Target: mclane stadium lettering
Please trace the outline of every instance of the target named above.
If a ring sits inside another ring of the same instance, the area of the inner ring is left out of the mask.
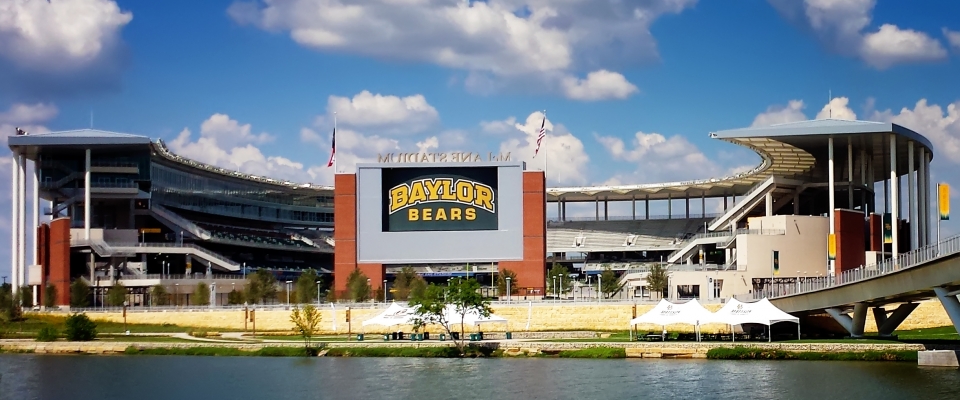
[[[378,163],[436,163],[461,162],[465,163],[490,161],[495,162],[504,162],[511,161],[511,152],[497,153],[490,152],[484,157],[480,152],[450,152],[446,153],[378,153]]]
[[[415,180],[392,187],[389,191],[389,215],[407,209],[407,221],[472,221],[476,219],[476,207],[496,214],[494,194],[493,188],[485,184],[465,179],[441,178]],[[433,208],[429,207],[408,208],[412,206],[431,203],[453,203],[468,206],[463,208],[455,206]]]

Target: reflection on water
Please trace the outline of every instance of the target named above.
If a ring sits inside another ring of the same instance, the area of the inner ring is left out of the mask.
[[[955,369],[922,369],[911,363],[827,362],[801,361],[612,360],[526,359],[470,359],[464,360],[401,358],[304,358],[124,356],[107,357],[77,356],[0,355],[0,399],[327,399],[447,399],[451,398],[504,399],[632,399],[636,398],[677,399],[940,399],[960,398],[960,372]]]

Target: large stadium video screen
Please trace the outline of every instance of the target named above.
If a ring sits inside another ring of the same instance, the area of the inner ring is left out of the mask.
[[[494,166],[486,167],[399,168],[382,168],[382,232],[434,231],[470,231],[497,230],[499,226],[498,215],[498,168]]]

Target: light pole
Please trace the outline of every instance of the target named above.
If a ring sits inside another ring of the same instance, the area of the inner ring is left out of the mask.
[[[562,274],[561,274],[559,275],[558,276],[558,281],[559,285],[558,286],[560,290],[561,296],[563,292],[562,279]]]
[[[245,262],[243,262],[241,267],[243,279],[245,279],[246,270],[245,266]]]
[[[601,290],[602,282],[602,275],[598,275],[598,285],[597,289],[598,299],[598,303],[602,301],[602,294]]]
[[[382,286],[384,293],[384,303],[388,302],[387,301],[387,291],[386,289],[387,281],[385,278],[383,281],[383,286]]]
[[[179,283],[175,283],[175,306],[179,307]]]
[[[317,287],[317,303],[319,307],[320,301],[320,287],[321,281],[319,280],[316,281]]]
[[[287,298],[287,305],[290,305],[290,286],[292,282],[291,280],[287,280],[286,282],[287,288],[286,292]]]
[[[506,286],[507,298],[508,304],[511,300],[511,280],[512,280],[510,276],[506,276]]]
[[[372,291],[371,281],[372,280],[368,278],[367,281],[368,291],[370,291]],[[369,292],[368,292],[368,296],[369,295],[374,299],[373,301],[375,302],[375,297],[373,294],[369,294]]]

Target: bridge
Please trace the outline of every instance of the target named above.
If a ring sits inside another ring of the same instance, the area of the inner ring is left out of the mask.
[[[835,276],[802,280],[797,280],[795,284],[784,287],[768,287],[753,296],[758,297],[768,297],[772,303],[786,312],[798,315],[807,315],[827,313],[854,337],[863,337],[867,310],[872,309],[880,336],[889,336],[910,314],[918,305],[917,301],[936,298],[940,301],[956,329],[960,333],[960,271],[960,236],[956,236],[900,255],[895,259],[888,259],[881,263],[845,271]],[[887,311],[883,306],[900,304],[895,310]]]

